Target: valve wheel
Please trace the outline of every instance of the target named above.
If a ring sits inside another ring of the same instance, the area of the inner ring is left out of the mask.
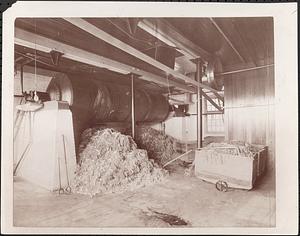
[[[227,192],[228,190],[228,184],[224,181],[219,180],[216,184],[216,189],[219,191],[223,192]]]

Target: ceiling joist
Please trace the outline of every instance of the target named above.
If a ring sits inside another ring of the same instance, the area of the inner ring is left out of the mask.
[[[132,66],[127,65],[93,53],[71,46],[64,43],[60,42],[38,35],[32,33],[19,28],[15,28],[15,44],[47,53],[50,53],[53,49],[63,54],[62,57],[75,61],[95,66],[96,67],[103,68],[123,74],[127,74],[132,73],[140,75],[140,79],[156,83],[160,85],[167,86],[173,86],[179,89],[184,92],[195,93],[195,88],[191,87],[179,82],[171,80],[168,81],[167,79],[162,77],[140,69]]]
[[[139,22],[138,27],[144,30],[160,40],[170,46],[176,47],[178,51],[182,53],[186,57],[190,60],[200,57],[205,61],[209,61],[211,57],[210,53],[201,48],[188,39],[178,32],[178,30],[165,20],[161,19],[155,21],[157,22],[152,22],[156,19],[142,19],[144,20]]]
[[[158,84],[164,86],[171,86],[175,87],[183,92],[194,93],[196,92],[196,88],[173,80],[168,80],[165,78],[143,70],[110,59],[63,43],[38,35],[32,33],[19,28],[15,28],[15,44],[29,48],[47,53],[49,53],[53,50],[62,53],[62,57],[75,61],[87,64],[92,65],[99,68],[105,68],[109,70],[117,72],[125,75],[131,73],[138,74],[140,79]],[[223,110],[203,91],[203,96],[215,107],[219,110]],[[211,87],[205,86],[209,88]]]
[[[212,91],[217,91],[202,83],[198,83],[198,82],[178,72],[163,64],[149,56],[145,54],[131,46],[116,38],[97,27],[83,19],[79,18],[62,18],[65,20],[83,30],[98,38],[115,47],[153,66],[165,72],[167,76],[171,75],[175,78],[181,80],[186,83],[190,84],[196,87],[199,85],[202,89],[206,89]],[[138,74],[140,73],[134,72]]]
[[[240,53],[236,48],[231,41],[224,32],[221,28],[213,18],[210,18],[210,20],[216,28],[218,31],[223,37],[233,50],[242,62],[245,63],[246,61]]]
[[[217,109],[221,112],[225,111],[224,110],[224,109],[214,102],[214,100],[206,94],[207,93],[202,92],[202,96],[208,101]]]

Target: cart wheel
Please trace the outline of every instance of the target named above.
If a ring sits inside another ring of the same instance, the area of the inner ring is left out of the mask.
[[[217,182],[216,185],[216,189],[219,191],[223,192],[227,192],[228,190],[228,185],[225,181],[221,181],[221,180]]]

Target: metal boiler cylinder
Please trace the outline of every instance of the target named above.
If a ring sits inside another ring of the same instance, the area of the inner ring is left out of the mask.
[[[131,118],[131,89],[130,85],[124,85],[115,83],[103,82],[97,79],[85,78],[79,75],[68,75],[61,73],[57,73],[52,79],[47,89],[51,100],[67,101],[69,104],[73,115],[73,119],[76,143],[78,143],[78,137],[83,130],[101,123],[116,122],[130,122]],[[162,94],[146,91],[137,87],[135,90],[135,112],[136,122],[161,122],[167,118],[169,113],[169,104],[166,98]]]

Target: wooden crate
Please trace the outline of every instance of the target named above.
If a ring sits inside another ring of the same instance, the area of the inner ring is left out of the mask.
[[[257,179],[262,176],[266,168],[267,150],[267,146],[261,146],[260,150],[251,157],[247,157],[234,155],[230,154],[224,154],[212,155],[208,150],[204,149],[196,150],[195,153],[195,175],[201,179],[215,184],[219,181],[225,182],[230,188],[252,189]]]

